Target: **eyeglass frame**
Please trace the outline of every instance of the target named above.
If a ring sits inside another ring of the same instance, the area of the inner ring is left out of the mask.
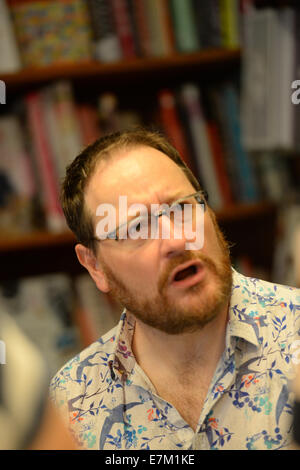
[[[196,197],[201,195],[202,197],[201,201],[196,200],[198,204],[204,204],[204,211],[206,211],[207,204],[208,198],[208,194],[206,190],[200,190],[196,192],[185,196],[178,199],[171,204],[168,209],[164,209],[160,210],[157,214],[153,214],[153,217],[158,218],[164,215],[168,215],[166,211],[171,211],[172,207],[176,205],[189,198]],[[107,237],[103,239],[97,238],[99,237],[94,237],[90,239],[92,241],[103,242],[107,240],[112,240],[117,242],[124,239],[120,238],[114,238],[109,235],[116,233],[124,226],[128,224],[128,220],[120,225],[106,236]],[[130,222],[131,223],[140,218],[140,215],[133,218]]]

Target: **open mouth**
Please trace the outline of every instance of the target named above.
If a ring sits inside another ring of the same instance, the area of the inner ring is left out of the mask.
[[[171,276],[170,280],[170,284],[174,285],[178,287],[183,287],[194,284],[200,281],[203,276],[204,272],[204,268],[203,264],[197,261],[186,263],[181,265],[174,270]]]

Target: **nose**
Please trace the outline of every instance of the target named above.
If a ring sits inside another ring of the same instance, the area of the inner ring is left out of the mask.
[[[167,215],[163,215],[159,217],[160,222],[159,227],[160,232],[160,236],[161,248],[163,256],[170,258],[171,257],[177,256],[185,251],[186,247],[186,239],[184,235],[183,226],[181,227],[174,223],[174,220],[171,220]]]

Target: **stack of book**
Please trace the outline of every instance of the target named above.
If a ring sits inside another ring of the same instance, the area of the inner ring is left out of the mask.
[[[241,9],[239,0],[86,0],[0,0],[0,43],[1,59],[0,72],[14,72],[25,66],[40,66],[64,62],[71,62],[86,60],[93,58],[102,62],[111,62],[151,56],[164,56],[176,53],[194,52],[205,48],[240,48]]]

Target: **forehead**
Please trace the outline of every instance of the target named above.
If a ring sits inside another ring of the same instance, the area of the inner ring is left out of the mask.
[[[165,202],[164,199],[185,195],[184,192],[192,192],[196,190],[193,187],[182,170],[178,167],[176,163],[163,153],[151,147],[141,146],[136,148],[128,150],[117,151],[108,161],[102,162],[98,165],[90,181],[86,190],[85,201],[87,206],[90,210],[94,211],[99,203],[105,202],[117,205],[117,199],[122,195],[128,196],[128,202]]]

